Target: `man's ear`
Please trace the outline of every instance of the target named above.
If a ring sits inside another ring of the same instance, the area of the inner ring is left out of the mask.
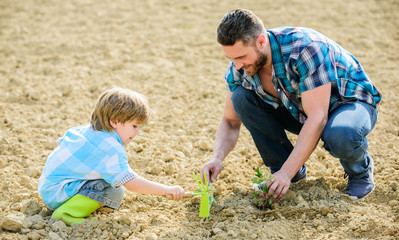
[[[117,125],[117,121],[109,120],[110,125],[115,129],[116,129]]]
[[[258,45],[259,43],[259,47],[263,48],[265,47],[267,42],[265,34],[260,34],[256,41],[257,43]]]

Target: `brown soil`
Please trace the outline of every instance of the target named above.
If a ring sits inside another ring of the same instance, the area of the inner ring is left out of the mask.
[[[394,0],[316,1],[312,0],[252,1],[205,0],[201,1],[124,0],[102,1],[87,0],[58,1],[54,0],[26,1],[2,0],[0,6],[0,239],[341,239],[397,239],[399,235],[399,177],[398,142],[399,122],[398,103],[399,2]],[[292,185],[288,194],[270,209],[260,210],[253,206],[251,179],[262,162],[246,129],[242,128],[240,139],[234,151],[225,159],[224,169],[215,185],[215,197],[218,203],[212,207],[210,217],[207,221],[198,217],[199,197],[176,202],[168,200],[164,197],[127,193],[120,209],[116,211],[100,210],[93,214],[100,220],[67,228],[61,221],[49,223],[50,212],[46,209],[37,192],[37,182],[48,155],[56,145],[55,141],[70,127],[86,124],[96,99],[101,92],[113,86],[127,87],[147,95],[153,111],[152,118],[127,150],[131,166],[139,174],[149,179],[167,184],[178,184],[191,191],[197,188],[192,174],[211,158],[215,133],[223,112],[225,89],[223,76],[229,64],[216,40],[216,28],[221,17],[229,10],[238,7],[251,9],[263,20],[267,28],[287,25],[311,27],[329,36],[355,55],[383,94],[378,123],[369,137],[370,151],[375,161],[375,191],[363,201],[355,201],[345,195],[345,181],[340,163],[319,146],[308,162],[308,179]]]

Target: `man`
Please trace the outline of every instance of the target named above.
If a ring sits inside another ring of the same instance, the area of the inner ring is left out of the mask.
[[[348,177],[346,193],[356,199],[362,199],[374,189],[373,172],[373,160],[367,151],[368,143],[366,136],[373,128],[377,119],[377,106],[382,96],[372,83],[355,57],[336,43],[314,30],[303,28],[284,27],[266,30],[262,22],[253,12],[243,9],[237,9],[229,12],[223,17],[217,30],[217,38],[226,56],[232,61],[225,76],[229,92],[226,96],[224,114],[217,131],[213,158],[201,168],[201,176],[205,173],[209,181],[215,181],[222,168],[222,161],[234,147],[238,139],[241,123],[248,129],[265,164],[272,172],[275,181],[268,182],[269,192],[266,197],[275,201],[281,199],[289,188],[291,183],[303,179],[307,176],[305,163],[316,147],[320,138],[324,143],[324,147],[333,156],[339,159]],[[299,135],[294,147],[287,137],[285,130]]]

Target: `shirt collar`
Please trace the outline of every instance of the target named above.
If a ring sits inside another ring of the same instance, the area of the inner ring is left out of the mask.
[[[274,77],[281,78],[286,78],[285,71],[285,69],[281,49],[279,44],[278,43],[276,38],[273,33],[268,30],[268,35],[270,43],[272,55],[272,79],[274,79]]]
[[[110,134],[113,138],[114,138],[123,146],[122,140],[121,139],[117,133],[116,131],[108,132],[103,129],[102,128],[102,132]]]

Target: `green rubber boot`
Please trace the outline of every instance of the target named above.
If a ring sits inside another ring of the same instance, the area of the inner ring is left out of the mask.
[[[55,220],[60,220],[60,219],[64,222],[69,226],[76,224],[79,224],[87,220],[83,217],[86,217],[100,207],[100,204],[96,201],[86,197],[82,195],[77,194],[71,198],[63,204],[53,212],[52,217]]]

